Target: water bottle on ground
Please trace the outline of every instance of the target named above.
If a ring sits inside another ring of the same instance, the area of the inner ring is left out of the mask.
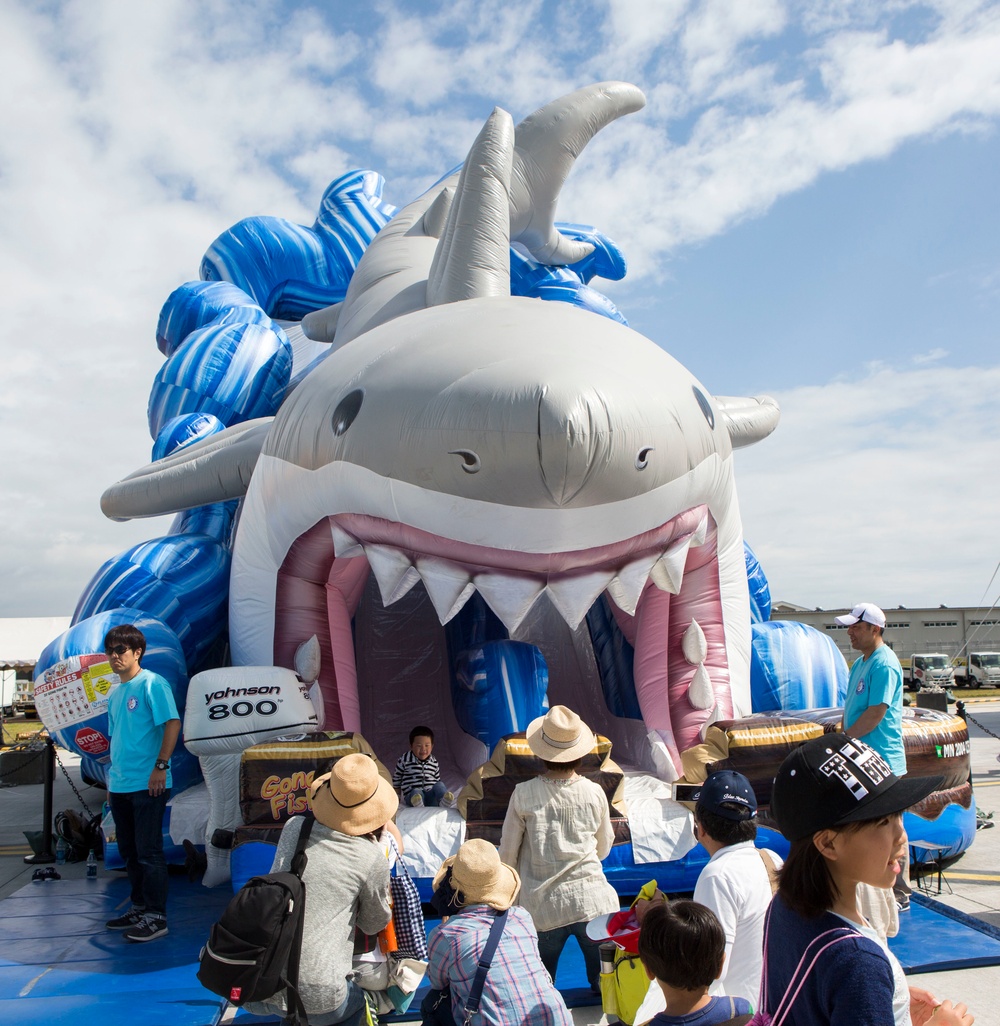
[[[65,840],[60,836],[57,841],[55,853],[56,860],[56,864],[61,866],[65,864],[67,851]]]
[[[96,880],[97,876],[97,862],[93,847],[89,851],[86,864],[86,878],[89,880]]]

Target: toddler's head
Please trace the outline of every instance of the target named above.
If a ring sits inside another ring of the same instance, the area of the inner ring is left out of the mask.
[[[409,737],[411,751],[418,760],[425,761],[432,753],[434,742],[434,734],[432,729],[423,725],[417,725],[411,731]]]

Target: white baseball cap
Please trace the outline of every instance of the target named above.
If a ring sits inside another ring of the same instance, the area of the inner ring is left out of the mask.
[[[836,617],[837,622],[848,627],[860,621],[864,621],[880,628],[886,628],[886,618],[884,612],[878,607],[872,603],[861,603],[854,606],[849,614]]]

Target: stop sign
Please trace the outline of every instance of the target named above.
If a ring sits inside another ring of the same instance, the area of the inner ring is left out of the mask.
[[[76,732],[74,740],[77,747],[88,755],[101,755],[109,750],[109,741],[102,733],[91,727],[83,727]]]

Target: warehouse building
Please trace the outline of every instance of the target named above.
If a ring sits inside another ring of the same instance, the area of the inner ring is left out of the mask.
[[[915,653],[942,653],[954,658],[966,657],[969,652],[1000,652],[1000,608],[942,607],[912,608],[882,606],[887,620],[884,639],[902,661]],[[850,609],[811,610],[785,602],[775,602],[772,606],[771,620],[792,620],[806,623],[828,634],[850,664],[858,654],[851,649],[846,627],[836,622],[836,617],[848,613]]]

